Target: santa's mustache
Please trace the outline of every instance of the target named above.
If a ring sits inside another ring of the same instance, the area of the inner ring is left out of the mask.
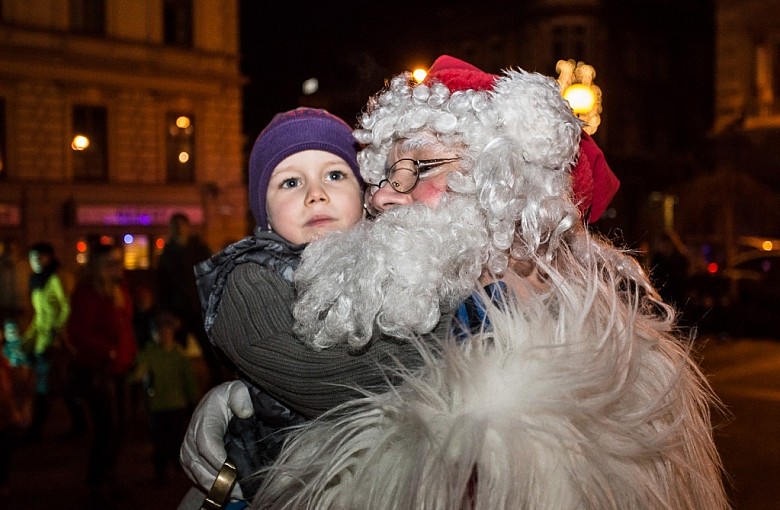
[[[372,221],[364,220],[348,231],[328,235],[312,243],[305,250],[295,278],[298,297],[294,309],[297,334],[316,347],[322,348],[345,342],[357,347],[364,345],[379,333],[400,338],[409,338],[432,331],[444,312],[453,308],[473,291],[487,260],[490,246],[484,217],[474,197],[452,194],[444,197],[436,208],[420,204],[393,208]]]

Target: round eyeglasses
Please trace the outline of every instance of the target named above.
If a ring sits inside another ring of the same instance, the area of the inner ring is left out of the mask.
[[[364,206],[369,214],[375,216],[378,211],[372,206],[372,198],[374,193],[389,183],[396,192],[404,194],[410,193],[414,190],[418,183],[421,175],[429,171],[442,165],[460,160],[460,156],[459,157],[446,158],[422,160],[416,160],[409,158],[400,159],[393,164],[386,173],[387,177],[376,184],[370,183],[366,183],[366,187],[364,197]]]

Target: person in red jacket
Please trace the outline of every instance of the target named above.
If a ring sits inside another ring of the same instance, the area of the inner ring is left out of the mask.
[[[115,491],[115,472],[124,428],[127,378],[135,363],[137,351],[132,325],[133,305],[124,277],[121,247],[109,245],[97,245],[91,250],[87,268],[71,297],[71,314],[68,321],[68,337],[74,352],[77,380],[92,420],[93,428],[89,456],[87,480],[96,504],[108,503]]]

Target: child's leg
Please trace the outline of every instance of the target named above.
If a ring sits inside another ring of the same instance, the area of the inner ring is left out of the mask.
[[[167,438],[165,412],[151,412],[151,424],[150,431],[153,450],[152,459],[156,481],[164,481],[167,476],[166,469],[166,453],[167,447],[166,442]]]
[[[17,431],[14,426],[10,426],[0,430],[0,490],[8,487],[10,479],[11,466],[17,438]]]

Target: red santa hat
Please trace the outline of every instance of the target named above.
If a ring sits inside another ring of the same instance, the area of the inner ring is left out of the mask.
[[[468,63],[448,55],[443,55],[436,59],[428,71],[423,83],[429,85],[435,81],[439,81],[447,86],[451,92],[467,90],[492,90],[494,83],[499,76],[487,73]]]

